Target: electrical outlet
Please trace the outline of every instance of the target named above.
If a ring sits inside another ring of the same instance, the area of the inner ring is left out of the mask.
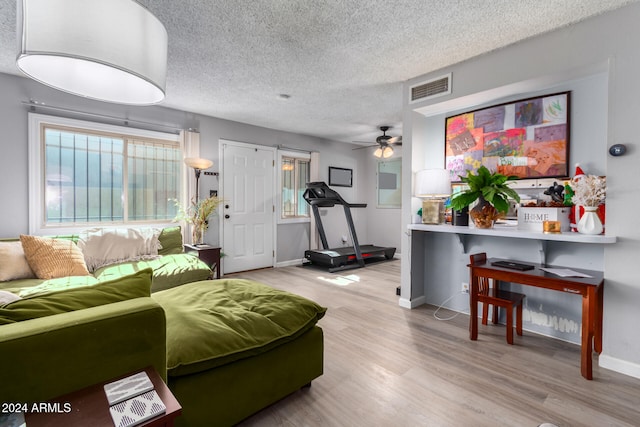
[[[461,292],[465,293],[469,293],[469,285],[468,283],[462,282],[461,287]]]

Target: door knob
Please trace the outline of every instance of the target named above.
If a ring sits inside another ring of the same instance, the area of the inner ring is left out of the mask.
[[[225,214],[225,219],[229,219],[230,217],[231,216],[227,214],[226,216]]]

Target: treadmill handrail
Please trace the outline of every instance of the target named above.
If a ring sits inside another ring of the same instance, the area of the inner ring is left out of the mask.
[[[365,203],[349,204],[351,203],[340,203],[332,201],[329,201],[325,199],[317,199],[313,200],[309,200],[307,201],[311,206],[316,205],[320,207],[332,207],[336,205],[336,204],[341,205],[342,205],[353,208],[363,208],[367,207],[367,204]]]

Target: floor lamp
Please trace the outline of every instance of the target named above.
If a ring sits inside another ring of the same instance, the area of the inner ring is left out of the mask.
[[[200,158],[193,158],[189,157],[184,159],[184,163],[189,167],[193,168],[195,172],[196,181],[195,196],[195,202],[197,206],[199,198],[199,180],[201,171],[209,168],[214,165],[211,160]]]

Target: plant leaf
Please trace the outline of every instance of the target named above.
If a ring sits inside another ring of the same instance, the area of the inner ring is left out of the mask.
[[[465,193],[460,193],[451,199],[451,207],[456,210],[460,210],[477,200],[481,193],[477,192],[463,192]]]
[[[508,202],[500,195],[496,194],[492,202],[493,206],[500,212],[504,213],[508,212],[509,206]]]

